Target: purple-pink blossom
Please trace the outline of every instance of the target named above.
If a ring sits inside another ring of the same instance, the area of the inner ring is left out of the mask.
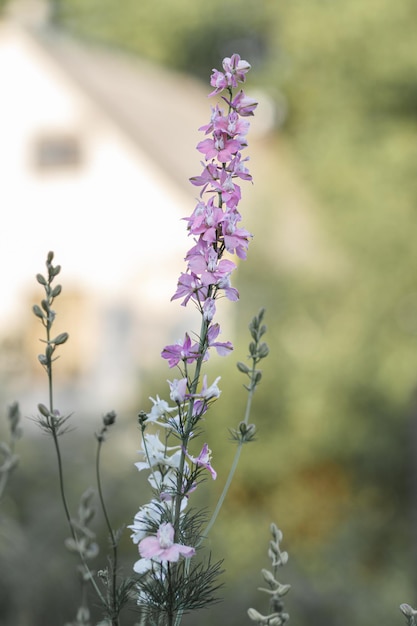
[[[242,147],[242,142],[238,140],[229,138],[226,132],[216,131],[213,134],[213,138],[203,140],[197,145],[197,149],[205,155],[206,160],[215,158],[222,163],[225,163],[231,159]]]
[[[241,89],[238,94],[230,101],[223,96],[223,98],[230,106],[233,109],[242,117],[253,116],[258,103],[254,99],[249,97]]]
[[[208,347],[215,347],[217,351],[220,356],[224,356],[228,354],[233,350],[233,346],[230,341],[224,342],[219,342],[215,341],[220,333],[220,326],[217,322],[216,324],[211,325],[208,331],[207,336]]]
[[[211,451],[208,447],[208,443],[205,443],[200,453],[196,458],[188,454],[187,455],[191,462],[198,466],[202,467],[208,470],[215,481],[217,474],[211,464]]]
[[[164,348],[161,354],[162,357],[168,360],[169,367],[173,367],[181,361],[191,363],[197,359],[200,355],[198,343],[192,343],[188,333],[186,333],[185,338],[183,342],[180,341],[175,344],[169,345]]]
[[[170,300],[181,298],[184,298],[182,302],[182,306],[186,306],[189,300],[192,299],[199,303],[205,301],[208,295],[208,291],[207,286],[201,284],[201,281],[199,276],[192,271],[190,274],[182,273],[179,278],[176,291]]]
[[[148,536],[141,540],[139,544],[139,552],[142,557],[146,559],[153,559],[159,561],[163,561],[176,562],[182,554],[186,559],[195,555],[195,548],[174,542],[174,537],[175,533],[174,528],[171,523],[167,522],[160,525],[155,536]]]
[[[230,57],[225,57],[222,63],[224,72],[221,72],[216,69],[213,69],[210,84],[216,89],[209,95],[214,95],[222,91],[227,88],[236,88],[239,81],[240,82],[244,82],[246,77],[245,75],[249,70],[251,66],[247,61],[241,59],[238,54],[234,54]]]

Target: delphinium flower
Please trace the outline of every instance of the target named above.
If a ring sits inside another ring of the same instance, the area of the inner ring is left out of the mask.
[[[202,367],[213,347],[221,357],[233,351],[232,342],[218,340],[222,330],[216,320],[217,300],[222,296],[232,301],[238,300],[238,291],[231,285],[231,277],[236,267],[232,255],[245,260],[251,235],[242,225],[238,207],[241,197],[240,181],[251,181],[246,159],[241,156],[247,145],[246,135],[250,125],[247,118],[253,114],[257,102],[245,95],[241,87],[251,66],[237,54],[223,59],[223,71],[213,70],[210,83],[214,89],[209,96],[220,96],[224,103],[213,106],[209,123],[199,128],[207,136],[198,143],[197,149],[204,157],[201,174],[189,179],[200,191],[194,211],[185,219],[192,244],[185,257],[186,269],[180,275],[172,300],[181,299],[181,306],[195,305],[201,317],[199,333],[188,332],[175,343],[165,346],[161,354],[171,368],[177,368],[180,376],[168,381],[171,404],[157,396],[149,413],[140,412],[139,419],[142,435],[141,460],[136,464],[139,470],[148,470],[154,498],[139,510],[131,527],[133,541],[138,544],[140,558],[134,569],[143,575],[138,585],[138,602],[145,611],[155,610],[158,615],[165,614],[168,624],[178,624],[183,611],[198,607],[211,599],[213,575],[218,566],[207,565],[204,569],[194,567],[189,563],[201,541],[201,515],[187,510],[188,499],[199,485],[205,473],[216,479],[216,472],[211,463],[211,452],[207,443],[194,455],[191,450],[198,425],[212,403],[220,396],[219,376],[212,382],[202,375]],[[173,593],[165,593],[177,580],[181,572],[181,586]]]

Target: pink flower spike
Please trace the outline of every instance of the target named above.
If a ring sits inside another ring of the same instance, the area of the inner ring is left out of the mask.
[[[182,554],[186,559],[195,555],[195,548],[177,543],[174,543],[174,528],[171,523],[167,522],[160,525],[158,530],[156,536],[149,536],[144,538],[139,544],[139,552],[142,558],[150,559],[154,559],[158,561],[165,561],[176,562]]]

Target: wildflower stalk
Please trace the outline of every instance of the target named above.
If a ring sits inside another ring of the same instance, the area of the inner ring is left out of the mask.
[[[245,95],[242,89],[233,98],[233,90],[244,82],[250,65],[235,54],[223,60],[224,73],[214,70],[210,81],[215,90],[209,95],[226,94],[222,97],[228,106],[227,114],[217,105],[213,107],[210,123],[200,128],[209,137],[199,142],[196,149],[205,156],[202,175],[190,179],[192,184],[201,188],[200,197],[193,213],[187,218],[189,234],[194,243],[186,256],[187,268],[180,276],[172,300],[181,298],[183,307],[191,300],[201,315],[200,333],[196,341],[192,341],[189,334],[175,344],[165,346],[161,354],[171,368],[177,367],[182,378],[168,381],[173,408],[157,396],[150,413],[141,412],[139,418],[142,434],[140,454],[143,460],[136,464],[139,470],[150,470],[148,478],[153,490],[152,500],[135,515],[132,538],[138,545],[140,557],[133,569],[142,576],[138,591],[138,604],[155,624],[179,625],[185,612],[202,607],[213,600],[214,582],[219,573],[219,564],[190,562],[202,540],[203,515],[192,511],[185,512],[190,495],[200,485],[202,472],[208,471],[214,480],[217,475],[211,464],[211,451],[205,442],[198,456],[190,454],[189,445],[199,433],[200,422],[212,403],[219,397],[218,378],[209,386],[206,375],[202,376],[203,365],[213,347],[222,356],[229,354],[233,348],[231,341],[219,342],[220,325],[215,320],[217,298],[225,296],[233,302],[239,299],[238,291],[230,285],[230,277],[237,265],[224,254],[245,258],[251,234],[238,225],[242,218],[237,208],[241,196],[239,180],[252,180],[240,151],[247,146],[246,135],[250,125],[246,118],[254,113],[256,102]],[[250,412],[251,399],[240,430],[242,442],[251,439],[254,428],[247,424]],[[165,430],[165,444],[159,439],[159,435],[146,432],[151,423]],[[180,445],[168,446],[169,437],[175,438]],[[252,397],[258,378],[249,392]],[[226,494],[235,466],[227,483]]]
[[[73,540],[77,541],[76,533],[72,521],[66,497],[64,479],[62,459],[58,437],[63,432],[62,427],[67,418],[62,418],[55,412],[54,403],[53,370],[53,363],[57,357],[52,358],[57,346],[66,342],[68,338],[68,333],[62,333],[53,340],[51,336],[51,332],[55,318],[55,312],[52,308],[54,300],[61,292],[61,285],[51,286],[55,278],[60,272],[61,267],[52,265],[54,256],[53,252],[49,252],[46,259],[47,273],[47,278],[40,274],[36,276],[38,282],[44,287],[45,297],[41,302],[41,308],[37,304],[33,308],[33,312],[41,321],[46,333],[46,341],[40,340],[46,344],[45,353],[37,357],[46,372],[48,381],[48,409],[43,405],[38,406],[40,412],[45,419],[41,421],[41,425],[52,434],[55,449],[57,457],[60,493],[66,517]]]
[[[52,308],[55,298],[60,295],[62,289],[61,285],[52,286],[55,277],[61,272],[61,265],[53,265],[54,254],[51,250],[46,258],[47,275],[46,279],[41,273],[36,275],[37,282],[44,287],[45,297],[41,302],[41,306],[33,305],[33,313],[41,321],[46,333],[46,340],[41,340],[45,345],[45,352],[37,357],[46,372],[48,380],[48,407],[43,404],[38,405],[39,414],[38,423],[46,432],[51,433],[57,458],[59,487],[61,499],[73,543],[77,551],[85,572],[82,580],[89,580],[101,602],[105,605],[105,600],[89,568],[80,545],[79,538],[70,511],[66,495],[62,457],[59,441],[59,437],[67,431],[66,423],[71,415],[61,416],[54,406],[53,363],[58,357],[53,355],[57,348],[68,340],[69,334],[64,332],[53,338],[51,333],[56,314]]]
[[[110,594],[108,610],[109,610],[112,626],[120,626],[119,615],[120,609],[117,596],[117,579],[118,557],[118,543],[116,535],[112,527],[104,498],[102,486],[100,467],[101,452],[107,430],[114,422],[116,418],[116,413],[112,411],[103,416],[103,426],[100,433],[96,434],[97,441],[96,464],[95,463],[97,489],[101,508],[107,528],[109,533],[111,550],[112,553],[110,573],[111,577]]]
[[[271,560],[272,571],[265,569],[261,571],[264,581],[268,586],[267,588],[263,587],[257,589],[261,591],[269,596],[269,603],[270,613],[267,615],[263,615],[253,608],[249,608],[247,612],[250,619],[260,626],[283,626],[289,621],[289,615],[285,610],[283,598],[291,589],[291,585],[280,583],[277,579],[279,568],[284,566],[288,561],[288,553],[281,550],[280,543],[283,537],[282,533],[273,522],[270,526],[272,537],[269,543],[268,555]]]

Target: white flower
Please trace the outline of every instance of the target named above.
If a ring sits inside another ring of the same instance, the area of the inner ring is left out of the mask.
[[[221,392],[217,384],[221,377],[217,377],[210,387],[207,387],[207,377],[206,374],[203,378],[203,383],[201,391],[199,396],[207,400],[218,398],[220,396]]]
[[[135,465],[139,471],[153,467],[157,465],[162,465],[172,467],[179,467],[180,459],[181,455],[180,446],[169,447],[160,441],[158,433],[154,435],[144,433],[142,440],[142,450],[137,451],[146,460],[135,463]],[[176,450],[176,452],[170,456],[167,455],[167,451]]]
[[[151,411],[147,415],[147,422],[157,423],[162,426],[166,426],[166,424],[157,421],[168,413],[168,414],[172,412],[177,410],[176,407],[170,407],[166,401],[160,399],[158,394],[155,399],[151,397],[149,398],[153,403]]]
[[[161,513],[160,504],[157,500],[153,499],[147,504],[141,507],[134,517],[134,524],[127,526],[133,531],[131,535],[132,541],[136,544],[148,534],[147,528],[150,522],[157,522],[160,518]]]

